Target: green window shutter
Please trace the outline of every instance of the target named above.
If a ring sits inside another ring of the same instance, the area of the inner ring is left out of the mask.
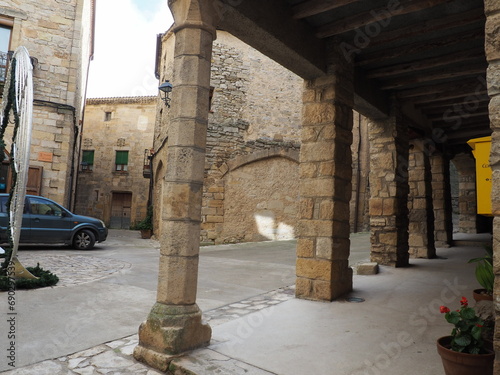
[[[91,151],[83,151],[82,158],[82,162],[87,164],[88,165],[93,165],[94,163],[94,152],[93,150]]]
[[[127,165],[128,163],[128,151],[116,151],[116,159],[115,164],[120,165]]]

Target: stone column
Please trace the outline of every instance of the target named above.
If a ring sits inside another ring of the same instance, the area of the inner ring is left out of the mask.
[[[436,252],[434,241],[434,215],[432,197],[432,176],[429,155],[430,150],[426,149],[423,140],[414,140],[410,142],[408,177],[409,179],[409,198],[408,202],[409,216],[409,249],[410,257],[417,258],[435,258]]]
[[[449,247],[452,243],[453,226],[452,219],[452,213],[449,164],[449,160],[442,154],[438,152],[434,152],[430,157],[432,176],[432,190],[434,213],[435,218],[434,227],[435,247]]]
[[[499,260],[500,248],[500,144],[500,33],[498,33],[500,26],[500,2],[497,0],[485,0],[485,13],[487,17],[485,31],[485,45],[486,57],[489,64],[487,76],[488,92],[491,99],[489,106],[490,127],[493,131],[490,158],[490,163],[493,174],[493,182],[491,198],[492,200],[492,212],[494,216],[493,227],[494,273],[495,271],[494,301],[500,300],[500,264]],[[494,374],[500,373],[500,304],[496,301],[495,306],[495,312],[496,318],[494,340],[494,348],[497,354],[495,360],[495,365]]]
[[[352,270],[348,265],[350,243],[349,236],[349,203],[351,195],[352,159],[350,147],[352,140],[352,67],[348,65],[337,51],[331,45],[330,58],[330,73],[326,76],[306,82],[303,97],[303,118],[302,141],[300,153],[300,212],[299,216],[296,273],[297,273],[296,296],[301,298],[330,301],[352,290]]]
[[[208,121],[211,59],[212,43],[215,37],[215,14],[212,1],[206,0],[170,0],[169,4],[175,20],[174,31],[175,35],[174,72],[171,81],[173,85],[171,111],[171,122],[168,127],[165,185],[163,201],[160,259],[157,300],[146,321],[139,327],[139,345],[134,352],[134,358],[165,372],[173,355],[208,344],[211,336],[211,328],[202,322],[202,314],[196,303],[200,233],[202,191],[205,160],[206,129]]]
[[[409,149],[408,126],[402,121],[398,106],[394,105],[390,118],[383,120],[369,120],[369,133],[371,160],[370,167],[370,200],[369,204],[371,235],[371,260],[380,264],[400,267],[409,266],[408,223],[408,209],[407,205],[409,188],[408,183],[408,161]]]
[[[452,160],[456,167],[458,173],[459,183],[459,195],[458,199],[459,211],[459,232],[464,233],[476,233],[476,221],[477,209],[475,173],[475,160],[472,154],[467,154],[463,153],[455,156],[456,157]]]

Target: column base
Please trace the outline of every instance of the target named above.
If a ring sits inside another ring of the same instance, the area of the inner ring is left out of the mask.
[[[209,325],[202,322],[202,313],[196,304],[187,306],[181,305],[169,305],[156,303],[153,307],[146,321],[141,324],[139,328],[139,344],[134,351],[134,357],[135,359],[161,371],[166,371],[171,360],[175,358],[181,353],[201,347],[209,344],[211,336],[211,329]]]

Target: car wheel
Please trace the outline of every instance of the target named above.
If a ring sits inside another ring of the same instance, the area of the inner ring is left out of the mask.
[[[75,236],[73,240],[73,246],[75,249],[82,250],[89,250],[93,248],[95,243],[95,237],[93,233],[89,230],[80,230]]]

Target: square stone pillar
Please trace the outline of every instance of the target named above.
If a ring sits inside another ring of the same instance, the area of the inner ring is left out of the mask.
[[[157,300],[145,322],[139,327],[139,345],[135,348],[134,358],[165,372],[173,356],[208,344],[211,337],[211,328],[202,322],[202,314],[196,303],[202,198],[205,158],[206,131],[208,122],[212,43],[215,37],[214,3],[208,0],[173,0],[169,2],[175,21],[174,30],[175,35],[174,68],[172,82],[171,120],[168,127],[165,185],[161,223],[162,227]]]
[[[425,148],[425,142],[422,140],[414,140],[410,142],[408,175],[409,181],[409,198],[408,202],[409,216],[409,253],[411,258],[435,258],[436,252],[434,241],[434,214],[432,196],[432,175],[429,157],[429,149]]]
[[[499,260],[500,252],[500,33],[498,32],[500,28],[500,2],[497,0],[485,0],[485,13],[487,17],[485,31],[485,45],[486,57],[489,64],[487,75],[488,93],[490,97],[489,112],[490,122],[490,126],[493,131],[490,158],[490,163],[493,174],[492,192],[491,196],[492,202],[492,212],[494,216],[493,227],[493,244],[494,260],[493,265],[495,274],[494,295],[494,301],[500,301],[500,264]],[[494,348],[496,353],[494,374],[500,373],[500,304],[495,302],[495,310],[496,316],[494,340]]]
[[[370,200],[369,204],[371,235],[371,260],[380,264],[398,267],[409,266],[408,228],[409,224],[407,203],[409,190],[408,179],[408,168],[409,146],[408,126],[402,121],[398,107],[394,104],[391,116],[384,120],[369,120],[369,135],[371,160],[370,167]]]
[[[330,54],[330,66],[331,74],[305,83],[303,102],[303,118],[302,141],[300,153],[300,212],[299,217],[296,271],[297,274],[296,296],[301,298],[330,301],[352,290],[352,270],[348,265],[348,260],[350,247],[349,204],[351,195],[352,159],[350,146],[352,142],[352,69],[332,47]]]
[[[472,154],[467,154],[463,153],[455,156],[452,161],[456,167],[458,173],[459,183],[459,195],[458,199],[459,213],[459,232],[464,233],[477,233],[476,224],[477,206],[475,168],[475,160]]]
[[[452,216],[451,191],[450,182],[450,169],[449,160],[442,154],[438,152],[434,152],[430,157],[432,176],[432,192],[434,212],[435,221],[434,224],[434,237],[436,247],[447,247],[451,246],[452,242],[453,227]]]

